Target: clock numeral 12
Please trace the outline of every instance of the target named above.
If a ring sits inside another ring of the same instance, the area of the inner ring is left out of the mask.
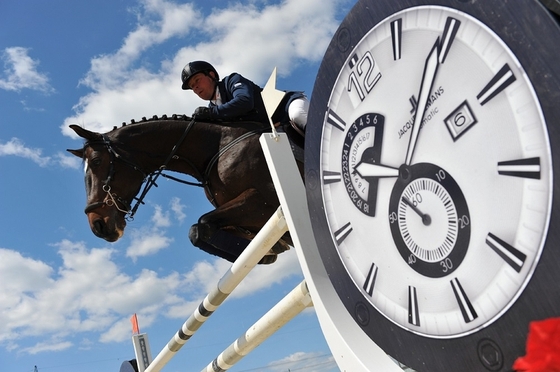
[[[356,92],[356,95],[350,94],[351,101],[355,107],[365,99],[366,95],[370,93],[373,88],[378,82],[382,76],[380,70],[377,66],[373,57],[368,50],[359,60],[358,54],[354,54],[347,65],[352,69],[349,76],[347,86],[348,93]],[[358,100],[354,99],[357,94]]]

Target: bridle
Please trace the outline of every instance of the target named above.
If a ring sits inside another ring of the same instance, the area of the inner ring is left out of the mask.
[[[105,146],[110,155],[110,164],[107,178],[104,182],[102,188],[106,195],[103,201],[91,203],[86,206],[84,212],[87,214],[96,209],[105,205],[110,206],[114,206],[120,211],[124,213],[126,221],[132,221],[135,214],[152,186],[158,187],[156,180],[160,176],[188,185],[207,188],[209,173],[221,155],[239,142],[253,135],[267,131],[262,129],[250,131],[235,139],[225,146],[217,153],[212,158],[202,175],[191,162],[187,159],[179,157],[176,153],[179,147],[182,143],[195,122],[195,118],[192,118],[179,140],[174,146],[163,164],[154,172],[147,174],[140,166],[119,154],[113,146],[109,138],[106,134],[101,134],[101,140],[94,140],[88,141],[84,144],[84,148],[94,144],[101,144]],[[144,186],[139,196],[132,199],[137,201],[132,208],[126,200],[111,192],[111,182],[115,173],[114,164],[117,159],[142,174]],[[189,163],[198,176],[194,177],[201,181],[196,183],[180,179],[161,172],[167,169],[167,165],[172,159],[185,161]]]
[[[110,140],[106,134],[102,134],[102,140],[96,140],[88,141],[84,144],[84,148],[90,146],[97,144],[101,144],[105,146],[110,155],[110,159],[108,175],[103,184],[102,188],[106,195],[103,201],[91,203],[86,206],[84,212],[87,214],[96,209],[105,205],[110,206],[115,206],[120,211],[124,213],[127,218],[132,218],[133,216],[132,209],[129,202],[119,196],[115,193],[112,193],[111,184],[115,173],[114,164],[117,159],[120,160],[142,174],[143,178],[143,183],[146,178],[146,173],[139,167],[119,154],[113,147]]]

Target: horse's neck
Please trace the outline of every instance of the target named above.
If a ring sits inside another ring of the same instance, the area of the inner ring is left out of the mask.
[[[202,123],[196,123],[190,128],[183,141],[179,143],[189,125],[188,121],[165,120],[138,124],[132,124],[119,128],[115,138],[129,152],[129,156],[135,160],[146,172],[150,173],[158,169],[163,165],[166,165],[166,169],[191,175],[197,177],[212,157],[219,151],[220,139],[226,129],[219,126]],[[176,145],[177,147],[175,154],[178,158],[165,164]]]

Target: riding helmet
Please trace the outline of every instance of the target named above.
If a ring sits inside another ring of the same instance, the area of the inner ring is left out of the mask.
[[[209,63],[205,61],[191,61],[183,68],[181,77],[182,79],[182,90],[189,90],[190,88],[188,85],[189,80],[196,74],[202,72],[207,74],[211,71],[215,73],[216,77],[216,80],[219,80],[219,75],[215,68]]]

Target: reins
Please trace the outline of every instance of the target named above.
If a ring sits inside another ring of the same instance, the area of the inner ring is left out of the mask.
[[[182,135],[176,144],[175,144],[163,165],[162,165],[154,172],[148,175],[146,182],[142,191],[140,197],[136,198],[136,203],[133,207],[128,214],[128,219],[133,219],[133,217],[139,207],[140,204],[144,204],[143,200],[152,186],[159,187],[156,183],[157,178],[161,175],[167,178],[187,184],[201,187],[204,185],[201,183],[193,183],[186,181],[180,180],[174,177],[163,174],[162,173],[167,167],[168,164],[175,155],[179,147],[182,143],[195,122],[193,117],[185,129]]]

